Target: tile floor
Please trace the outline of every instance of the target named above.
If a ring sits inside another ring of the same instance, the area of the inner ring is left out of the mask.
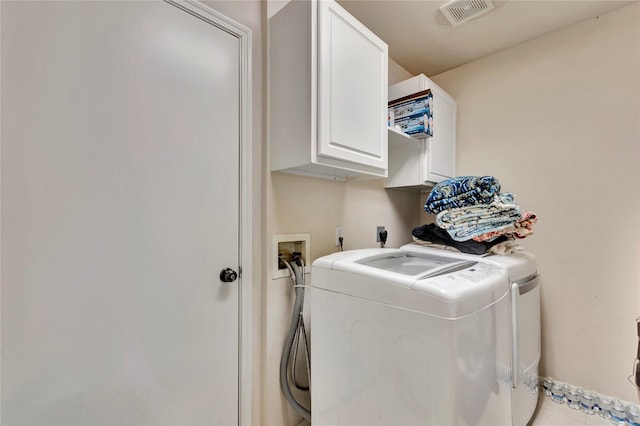
[[[559,404],[555,403],[549,398],[541,395],[536,412],[530,426],[613,426],[613,423],[608,420],[601,417],[597,414],[590,415],[578,410],[571,409],[565,404]],[[296,426],[311,426],[304,420]]]
[[[614,424],[608,420],[601,417],[597,414],[590,415],[580,410],[575,410],[570,408],[565,404],[558,404],[552,401],[549,397],[545,397],[541,394],[536,412],[533,419],[531,426],[611,426]]]

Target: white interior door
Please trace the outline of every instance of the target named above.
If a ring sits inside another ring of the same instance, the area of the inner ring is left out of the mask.
[[[218,277],[222,268],[239,266],[239,66],[237,37],[165,2],[1,2],[2,152],[1,164],[2,310],[2,425],[229,425],[238,423],[238,283],[223,284]]]

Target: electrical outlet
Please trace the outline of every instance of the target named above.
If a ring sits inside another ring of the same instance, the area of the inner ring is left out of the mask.
[[[343,237],[343,227],[341,226],[336,226],[335,229],[335,246],[340,246],[340,242],[338,238]]]
[[[377,226],[376,235],[376,242],[380,242],[380,232],[385,231],[385,226]]]

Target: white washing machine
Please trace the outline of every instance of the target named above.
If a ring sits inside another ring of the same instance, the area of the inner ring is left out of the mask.
[[[517,251],[513,253],[504,255],[477,255],[461,253],[426,247],[417,243],[412,243],[401,247],[401,250],[423,253],[432,256],[441,256],[457,260],[488,262],[505,269],[509,277],[511,290],[512,354],[512,425],[517,426],[524,426],[530,422],[537,406],[538,396],[538,380],[540,356],[541,352],[540,291],[536,260],[534,254],[524,251]]]
[[[309,298],[312,318],[311,373],[312,424],[316,426],[331,425],[504,425],[511,423],[511,369],[510,288],[506,270],[486,262],[463,260],[398,249],[366,249],[335,253],[318,259],[313,263]]]

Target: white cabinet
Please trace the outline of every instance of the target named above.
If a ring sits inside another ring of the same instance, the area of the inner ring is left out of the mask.
[[[432,186],[436,183],[455,175],[456,116],[456,103],[454,99],[427,77],[422,74],[391,86],[388,93],[389,100],[393,100],[425,90],[430,89],[433,95],[433,136],[425,139],[415,139],[393,129],[389,129],[389,170],[385,185],[388,188],[398,188]]]
[[[350,176],[369,175],[387,177],[387,83],[388,50],[387,45],[334,1],[291,1],[269,20],[269,32],[269,89],[270,161],[271,169],[307,175],[343,180]]]

